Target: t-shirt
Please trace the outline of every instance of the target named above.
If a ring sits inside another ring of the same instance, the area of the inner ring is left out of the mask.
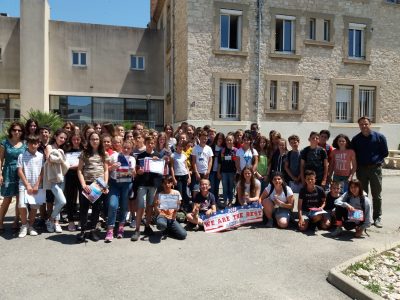
[[[194,199],[194,203],[200,204],[199,212],[201,213],[205,213],[208,210],[214,205],[216,205],[216,203],[215,198],[213,194],[209,192],[207,196],[203,196],[200,191]]]
[[[270,178],[274,178],[273,177],[276,172],[279,172],[285,175],[286,173],[284,167],[284,162],[286,159],[286,153],[282,154],[280,153],[279,149],[275,151],[271,159],[270,165],[271,163],[271,169]]]
[[[315,148],[310,148],[312,147],[308,146],[301,151],[301,159],[304,160],[305,164],[304,166],[304,170],[311,170],[315,171],[317,180],[320,181],[323,179],[324,167],[324,160],[327,159],[327,154],[325,150],[319,146]]]
[[[245,183],[244,186],[244,190],[243,194],[246,193],[251,197],[250,190],[250,183]],[[261,184],[259,180],[257,179],[255,179],[255,186],[256,190],[257,188],[259,189],[261,188]],[[240,185],[240,181],[239,181],[236,187],[236,189],[238,189]]]
[[[83,151],[78,158],[83,161],[83,169],[82,171],[85,182],[92,182],[98,178],[104,178],[104,164],[108,159],[108,153],[104,159],[97,153],[90,156],[86,155]]]
[[[273,190],[271,195],[270,193],[272,186],[270,183],[266,188],[265,190],[269,196],[270,199],[272,200],[276,198],[284,203],[287,203],[287,198],[293,195],[293,193],[292,189],[288,186],[286,186],[287,193],[287,197],[285,194],[283,188],[280,194],[277,194],[277,192],[275,188]]]
[[[31,186],[35,185],[37,182],[43,166],[44,162],[44,155],[38,151],[35,152],[35,154],[31,154],[27,149],[26,151],[18,156],[17,167],[22,169],[25,176],[27,180]],[[19,181],[19,187],[25,187],[21,179]],[[39,187],[43,186],[41,182]]]
[[[300,158],[301,160],[300,152],[291,150],[292,151],[289,151],[286,157],[286,161],[288,162],[289,168],[293,176],[298,177],[300,174]]]
[[[159,215],[171,220],[176,218],[176,214],[177,210],[173,209],[169,209],[161,210],[160,208],[160,213]],[[178,196],[178,200],[181,201],[182,199],[181,194],[176,190],[170,190],[172,191],[168,194],[166,195],[174,195]],[[158,193],[158,197],[163,194],[164,193],[160,193],[159,195]],[[159,204],[159,199],[158,202]]]
[[[149,172],[147,172],[137,176],[135,181],[136,181],[137,186],[154,186],[155,182],[155,179],[162,177],[162,175],[155,173]],[[140,164],[140,160],[145,158],[148,157],[158,157],[160,156],[158,152],[154,151],[150,154],[146,151],[143,152],[139,154],[138,154],[137,158],[138,164]]]
[[[110,158],[111,165],[112,164],[119,162],[120,166],[114,171],[110,171],[110,178],[117,180],[119,182],[132,182],[132,172],[135,168],[136,164],[136,161],[134,157],[129,155],[128,156],[115,152]]]
[[[192,154],[196,159],[196,164],[198,173],[203,174],[207,173],[208,169],[208,162],[210,158],[214,156],[212,149],[207,145],[204,146],[204,148],[199,145],[197,145],[193,147]]]
[[[180,176],[187,175],[188,173],[188,171],[186,167],[187,161],[187,156],[182,152],[183,153],[178,153],[176,152],[172,154],[173,163],[174,167],[175,176]]]
[[[325,210],[333,210],[335,208],[335,204],[334,203],[336,199],[340,197],[340,195],[337,197],[332,196],[330,192],[328,192],[326,196],[326,203],[324,209]]]
[[[235,161],[236,159],[236,153],[237,149],[235,148],[225,148],[220,152],[220,156],[219,163],[221,166],[221,173],[235,173],[236,171]]]
[[[260,153],[257,168],[257,172],[262,176],[266,176],[267,174],[268,164],[268,160],[267,155],[261,154]]]
[[[254,156],[258,156],[258,154],[257,150],[253,149],[251,150],[250,148],[246,150],[245,150],[242,148],[240,148],[236,153],[237,158],[240,160],[240,170],[237,171],[239,171],[243,170],[246,166],[249,167],[253,166],[252,165],[252,160]]]
[[[333,164],[334,168],[334,175],[339,176],[350,176],[351,170],[351,163],[354,157],[355,157],[355,153],[352,149],[348,149],[344,150],[334,149],[332,152],[331,156],[332,160],[331,163]]]
[[[323,204],[323,202],[326,197],[323,189],[319,186],[315,186],[313,190],[310,193],[307,189],[307,187],[303,187],[300,191],[299,195],[299,199],[303,199],[302,206],[302,211],[308,212],[310,208],[319,207]]]

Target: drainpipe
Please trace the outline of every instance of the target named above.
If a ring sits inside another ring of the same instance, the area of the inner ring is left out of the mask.
[[[170,67],[173,69],[169,71],[173,73],[172,74],[170,80],[170,92],[172,108],[172,113],[171,124],[175,124],[175,113],[176,115],[175,106],[175,88],[174,90],[175,84],[175,63],[174,59],[175,51],[175,7],[176,9],[175,3],[176,5],[175,0],[171,0],[172,2],[172,10],[171,8],[172,16],[172,21],[171,23],[172,27],[171,31],[172,35],[171,48],[172,46],[171,53],[171,60]]]
[[[257,54],[256,63],[256,86],[255,97],[256,123],[259,124],[260,120],[259,106],[261,94],[261,70],[260,72],[261,66],[261,51],[262,25],[262,13],[264,4],[264,0],[257,0],[257,19],[256,42],[256,49],[255,53]]]

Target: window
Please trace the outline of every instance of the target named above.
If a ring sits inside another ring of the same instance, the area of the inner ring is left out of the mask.
[[[74,66],[78,66],[83,67],[87,66],[87,52],[81,51],[72,51],[72,65]]]
[[[275,50],[280,52],[289,53],[295,53],[295,17],[291,16],[277,15],[276,18],[276,22],[275,31],[276,35],[275,42]]]
[[[220,88],[219,111],[219,118],[228,119],[232,119],[239,120],[239,107],[240,89],[240,85],[238,81],[220,81]]]
[[[359,91],[359,117],[363,116],[367,116],[372,120],[376,119],[375,118],[374,110],[375,100],[375,87],[372,87],[360,86]]]
[[[314,40],[316,39],[316,19],[314,18],[310,18],[309,23],[309,39]]]
[[[366,26],[367,25],[363,24],[349,23],[348,42],[348,54],[349,58],[356,59],[365,59],[365,30]]]
[[[0,63],[2,60],[2,48],[0,46]]]
[[[398,4],[400,4],[400,0],[386,0],[387,3]]]
[[[131,69],[136,70],[145,70],[145,60],[144,56],[141,56],[131,55]]]
[[[270,109],[276,110],[277,108],[277,81],[273,80],[271,80],[270,85]]]
[[[291,108],[293,110],[298,110],[299,108],[299,82],[292,82],[292,91]]]
[[[323,35],[324,33],[323,39],[324,41],[329,42],[330,40],[330,20],[324,20],[324,28]]]
[[[336,89],[336,121],[339,122],[351,122],[352,110],[352,104],[351,106],[353,95],[353,87],[351,86],[344,86],[338,85]]]
[[[169,5],[167,6],[166,21],[166,48],[169,49],[170,49],[171,45],[171,6]]]
[[[124,99],[120,98],[99,98],[95,97],[97,98],[93,98],[93,120],[96,122],[110,121],[113,122],[122,122],[124,119]]]
[[[236,10],[220,9],[220,49],[227,50],[241,50],[241,40],[242,18],[242,11]]]

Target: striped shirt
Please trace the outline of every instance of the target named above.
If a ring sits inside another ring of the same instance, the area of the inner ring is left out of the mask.
[[[44,158],[43,154],[37,151],[32,155],[27,149],[25,152],[19,155],[18,159],[17,168],[22,168],[24,174],[27,180],[30,184],[32,186],[36,184],[38,180],[40,174],[44,163]],[[21,179],[19,182],[19,187],[25,187]],[[42,183],[41,183],[39,187],[42,187]]]

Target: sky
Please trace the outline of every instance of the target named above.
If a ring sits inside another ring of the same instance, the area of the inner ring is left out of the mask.
[[[48,0],[51,10],[51,20],[55,20],[99,24],[136,27],[146,27],[150,19],[150,0]],[[12,17],[19,17],[20,13],[19,8],[19,0],[0,0],[0,13],[6,13]]]

